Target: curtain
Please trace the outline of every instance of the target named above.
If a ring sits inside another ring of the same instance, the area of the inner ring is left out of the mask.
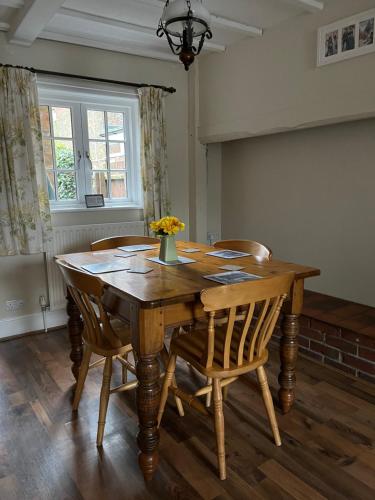
[[[42,137],[40,121],[36,79],[36,75],[27,70],[7,67],[0,67],[0,255],[30,254],[44,252],[46,243],[51,238],[51,222],[46,178],[43,161]]]
[[[145,230],[146,234],[150,234],[149,224],[151,221],[156,220],[170,213],[170,205],[168,187],[166,129],[164,98],[162,89],[147,87],[138,90],[140,105],[141,129],[141,163],[142,179],[144,199],[144,210]]]

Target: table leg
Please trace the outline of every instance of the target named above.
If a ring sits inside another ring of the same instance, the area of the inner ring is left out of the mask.
[[[299,316],[302,310],[304,283],[302,279],[293,284],[290,296],[290,300],[286,305],[284,318],[281,325],[282,335],[280,346],[280,352],[281,370],[278,379],[280,386],[279,393],[279,399],[282,411],[284,414],[290,411],[294,402],[295,397],[296,373],[295,375],[298,352]]]
[[[76,304],[69,290],[67,290],[67,302],[68,326],[69,338],[71,346],[70,358],[73,363],[71,370],[76,380],[78,380],[78,376],[80,367],[82,361],[83,353],[83,345],[82,336],[83,324],[78,306]]]
[[[158,355],[140,355],[137,364],[137,376],[138,380],[137,395],[137,406],[139,422],[139,432],[137,438],[138,445],[140,450],[139,459],[139,464],[146,481],[151,480],[157,468],[159,460],[158,448],[159,444],[159,431],[157,425],[157,418],[160,399],[160,371]]]
[[[164,325],[164,311],[160,308],[142,310],[138,304],[130,304],[130,319],[132,334],[132,344],[137,354],[137,364],[136,369],[138,382],[137,391],[137,408],[139,423],[139,432],[137,438],[139,450],[139,465],[146,481],[151,481],[158,466],[159,458],[158,450],[159,444],[159,432],[157,424],[157,418],[161,394],[160,383],[160,376],[159,355],[163,347],[164,336],[165,332]]]
[[[286,314],[284,317],[282,324],[282,335],[280,347],[280,352],[281,370],[278,378],[280,386],[279,393],[279,398],[282,410],[284,414],[289,412],[293,404],[295,396],[294,391],[296,380],[295,370],[296,366],[298,351],[298,341],[297,337],[299,332],[299,324],[298,315]]]

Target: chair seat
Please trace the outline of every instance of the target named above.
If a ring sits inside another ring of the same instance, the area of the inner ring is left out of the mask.
[[[254,356],[254,359],[250,362],[245,358],[240,366],[237,362],[237,351],[235,346],[238,346],[240,339],[241,332],[234,328],[232,339],[230,361],[229,368],[223,369],[224,346],[226,331],[226,327],[215,327],[214,355],[212,368],[207,369],[205,366],[205,351],[207,339],[207,329],[197,329],[187,334],[182,334],[172,339],[170,348],[171,352],[176,354],[190,363],[203,374],[212,378],[224,378],[229,376],[236,376],[249,371],[254,370],[259,366],[263,365],[268,359],[268,351],[265,349],[261,357]],[[245,343],[244,351],[246,354],[249,343],[248,339]]]

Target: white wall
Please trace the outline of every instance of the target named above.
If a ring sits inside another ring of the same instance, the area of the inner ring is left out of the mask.
[[[4,34],[0,33],[0,62],[16,65],[22,65],[54,71],[124,81],[158,84],[175,87],[178,91],[166,98],[168,156],[170,188],[173,212],[186,222],[188,235],[189,219],[189,202],[188,183],[189,175],[188,152],[188,82],[186,73],[180,64],[111,52],[92,48],[47,41],[37,40],[30,48],[7,44]],[[19,311],[20,316],[39,312],[38,296],[45,292],[42,261],[42,256],[0,257],[0,319],[10,319],[16,314],[5,311],[5,301],[11,299],[25,299],[25,307]],[[142,216],[141,210],[121,210],[115,211],[57,214],[53,216],[53,225],[86,224],[140,220]]]
[[[375,115],[374,81],[375,65],[375,53],[322,67],[316,67],[317,28],[335,21],[375,7],[375,0],[329,0],[321,13],[300,15],[273,28],[257,39],[248,38],[229,47],[225,53],[204,55],[200,57],[200,108],[199,135],[202,142],[218,142],[287,130]]]
[[[321,277],[307,280],[306,288],[375,307],[375,267],[374,263],[375,247],[375,120],[371,119],[307,130],[228,142],[223,145],[223,186],[222,223],[223,238],[244,238],[262,241],[272,248],[275,258],[318,267],[322,273]]]

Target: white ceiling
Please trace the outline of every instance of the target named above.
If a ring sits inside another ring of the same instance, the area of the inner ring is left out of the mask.
[[[48,39],[100,48],[161,59],[176,61],[176,57],[171,52],[165,38],[159,39],[155,33],[163,6],[164,0],[0,0],[0,30],[7,32],[8,42],[28,46],[32,44],[36,38]],[[212,15],[213,40],[205,43],[204,50],[222,52],[227,46],[247,37],[260,37],[263,32],[284,21],[295,16],[310,13],[319,12],[329,0],[203,0]]]

